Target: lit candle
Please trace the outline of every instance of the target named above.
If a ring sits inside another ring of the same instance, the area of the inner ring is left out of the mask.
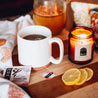
[[[92,29],[85,27],[77,27],[73,29],[72,29],[69,35],[69,59],[73,62],[78,64],[82,64],[90,62],[93,58],[93,48],[94,42],[93,33]]]

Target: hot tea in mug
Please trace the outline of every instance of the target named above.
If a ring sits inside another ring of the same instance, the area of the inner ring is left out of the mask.
[[[26,66],[30,65],[34,70],[36,70],[47,67],[50,63],[50,62],[56,64],[60,63],[63,58],[63,52],[64,54],[63,47],[63,43],[61,39],[57,38],[52,38],[52,32],[47,27],[41,26],[37,26],[37,25],[35,26],[29,26],[22,29],[17,33],[18,49],[18,58],[20,65],[24,65]],[[53,43],[55,42],[59,45],[60,51],[60,55],[59,59],[56,59],[52,57],[52,43]]]
[[[45,38],[47,37],[39,34],[31,34],[23,37],[23,38],[27,40],[40,40]]]

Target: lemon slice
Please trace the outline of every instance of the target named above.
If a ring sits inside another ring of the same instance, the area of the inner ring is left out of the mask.
[[[77,83],[80,79],[81,75],[81,71],[80,73],[79,69],[75,68],[72,68],[68,70],[62,75],[62,82],[63,80],[64,84],[69,85],[73,85]]]
[[[84,83],[85,82],[86,82],[88,75],[87,71],[84,69],[79,69],[81,73],[81,78],[80,79],[76,84],[76,85],[80,85]]]
[[[87,72],[88,74],[87,81],[91,79],[93,77],[93,73],[94,73],[92,69],[90,68],[84,68]]]

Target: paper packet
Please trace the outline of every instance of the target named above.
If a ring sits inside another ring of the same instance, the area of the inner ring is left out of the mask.
[[[31,66],[14,66],[12,67],[5,67],[3,73],[3,77],[18,85],[19,86],[27,87],[29,84],[30,75],[31,71]]]

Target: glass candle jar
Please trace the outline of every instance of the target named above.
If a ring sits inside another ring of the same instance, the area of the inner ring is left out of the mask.
[[[73,28],[69,34],[69,59],[73,62],[79,64],[84,64],[90,62],[93,58],[93,48],[94,42],[93,33],[92,29],[91,29],[87,27],[75,27],[77,28]]]

